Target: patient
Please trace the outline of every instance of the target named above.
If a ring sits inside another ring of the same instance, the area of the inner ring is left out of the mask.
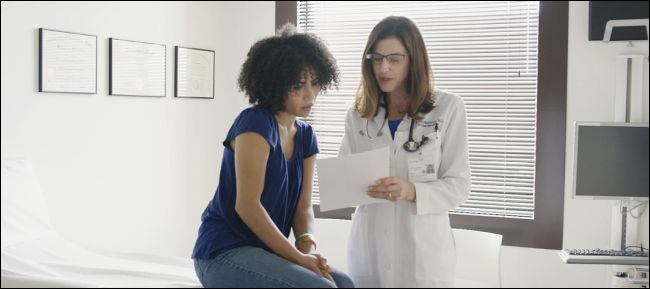
[[[192,256],[199,280],[206,287],[353,287],[351,279],[346,275],[330,267],[324,257],[316,253],[316,241],[311,235],[314,219],[311,201],[315,159],[319,151],[316,136],[312,127],[296,117],[308,117],[318,93],[338,84],[338,70],[334,59],[320,39],[310,34],[297,33],[292,25],[286,25],[276,36],[263,39],[252,46],[242,67],[238,80],[240,89],[246,93],[252,106],[242,111],[235,120],[223,143],[224,147],[219,184],[214,197],[202,214],[202,222]],[[296,237],[295,245],[287,240],[292,228]]]

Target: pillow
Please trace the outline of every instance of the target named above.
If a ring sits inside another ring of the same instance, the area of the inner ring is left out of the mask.
[[[1,222],[2,226],[1,230],[2,248],[26,241],[51,235],[53,232],[44,198],[41,191],[40,187],[29,160],[23,159],[9,159],[7,160],[2,160],[1,177]]]

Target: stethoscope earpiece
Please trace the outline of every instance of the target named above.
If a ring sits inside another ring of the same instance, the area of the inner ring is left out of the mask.
[[[420,146],[421,146],[427,143],[430,139],[430,138],[426,136],[422,136],[422,141],[421,139]]]

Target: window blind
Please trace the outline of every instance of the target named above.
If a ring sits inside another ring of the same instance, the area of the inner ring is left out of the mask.
[[[537,56],[539,2],[498,2],[438,1],[374,2],[298,1],[298,30],[315,33],[324,39],[336,59],[340,69],[340,89],[319,96],[310,116],[306,119],[316,130],[321,151],[317,158],[337,157],[343,133],[346,112],[353,104],[356,91],[359,85],[362,55],[366,40],[374,25],[386,16],[397,15],[409,17],[418,25],[426,43],[437,89],[447,90],[462,96],[467,110],[470,166],[472,179],[471,193],[468,201],[451,213],[500,217],[534,219]],[[316,176],[313,198],[314,205],[319,203],[318,181]]]

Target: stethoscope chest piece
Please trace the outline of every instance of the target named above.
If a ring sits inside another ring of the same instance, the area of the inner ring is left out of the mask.
[[[418,150],[419,146],[416,141],[408,141],[403,144],[403,146],[404,150],[408,152],[414,152]]]
[[[408,141],[403,144],[403,147],[405,151],[410,152],[415,152],[419,150],[425,144],[430,140],[427,136],[422,136],[422,140],[419,142],[413,140],[411,135]]]

